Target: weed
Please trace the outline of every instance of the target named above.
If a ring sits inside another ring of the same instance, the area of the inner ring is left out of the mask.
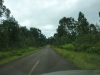
[[[100,55],[94,54],[89,54],[85,52],[77,52],[68,50],[68,51],[64,49],[62,49],[55,47],[51,47],[60,54],[71,62],[72,62],[82,69],[85,70],[100,70]]]

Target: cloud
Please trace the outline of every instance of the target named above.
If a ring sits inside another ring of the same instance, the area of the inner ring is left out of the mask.
[[[43,34],[44,34],[48,37],[49,37],[55,33],[57,28],[59,24],[59,20],[63,17],[65,16],[66,17],[74,17],[77,21],[78,15],[78,14],[81,10],[83,12],[90,23],[96,23],[96,22],[98,23],[99,18],[98,13],[100,10],[100,0],[16,0],[18,1],[12,0],[5,0],[4,3],[11,11],[11,14],[14,15],[15,19],[18,21],[21,26],[27,26],[28,30],[31,27],[35,27],[41,29]]]

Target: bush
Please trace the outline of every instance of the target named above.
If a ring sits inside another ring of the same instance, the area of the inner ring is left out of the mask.
[[[97,48],[97,54],[100,54],[100,46],[95,47]]]
[[[31,47],[29,47],[28,50],[29,51],[35,50],[35,48]]]
[[[62,47],[67,50],[75,50],[75,46],[72,44],[65,44],[67,45],[63,45]]]
[[[60,49],[56,47],[52,47],[53,49],[54,50],[58,52],[60,54],[65,58],[71,62],[72,62],[79,67],[81,68],[79,69],[86,70],[100,70],[100,66],[99,68],[100,62],[100,55],[94,54],[89,54],[85,52],[78,52],[72,51],[68,51],[64,49]],[[100,48],[100,47],[99,46],[99,48]]]
[[[85,51],[89,48],[92,47],[88,44],[80,44],[82,45],[78,45],[77,48],[78,51]]]
[[[23,54],[19,51],[17,51],[16,54],[17,56],[21,56]]]
[[[88,53],[95,53],[100,54],[100,47],[99,46],[95,47],[94,46],[88,49],[87,50]]]
[[[96,49],[95,47],[92,47],[86,50],[88,53],[95,53]]]

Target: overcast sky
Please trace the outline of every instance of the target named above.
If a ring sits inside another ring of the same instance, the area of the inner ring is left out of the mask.
[[[78,15],[78,14],[80,11],[84,13],[85,17],[87,18],[90,23],[94,23],[94,24],[98,23],[99,17],[98,12],[99,14],[100,8],[100,0],[4,0],[4,5],[11,10],[11,13],[21,26],[25,26],[29,29],[31,27],[35,27],[40,29],[45,36],[46,34],[46,37],[50,37],[51,36],[55,33],[57,28],[59,24],[59,20],[65,16],[66,17],[74,17],[77,21]]]

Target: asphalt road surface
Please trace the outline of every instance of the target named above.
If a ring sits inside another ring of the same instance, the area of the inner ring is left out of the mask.
[[[45,47],[47,48],[41,50],[37,52],[21,58],[11,62],[4,65],[0,66],[0,75],[38,75],[46,73],[54,72],[58,71],[71,70],[79,70],[79,68],[72,63],[62,57],[57,53],[50,48],[50,46]]]

